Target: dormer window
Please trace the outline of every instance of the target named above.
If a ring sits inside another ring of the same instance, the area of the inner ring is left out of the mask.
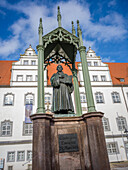
[[[36,65],[36,61],[34,60],[32,60],[31,63],[31,65]]]
[[[91,66],[91,62],[87,62],[88,66]]]
[[[119,78],[120,82],[125,82],[124,78],[120,78],[120,80]]]
[[[32,75],[27,75],[26,77],[26,81],[32,81]]]
[[[98,66],[98,62],[94,62],[94,66]]]
[[[28,60],[24,60],[24,64],[23,62],[24,65],[28,65]]]
[[[17,81],[23,81],[23,75],[17,75]]]

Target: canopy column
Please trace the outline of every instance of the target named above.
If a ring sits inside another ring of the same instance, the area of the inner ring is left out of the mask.
[[[44,97],[44,49],[42,37],[43,31],[42,22],[42,18],[40,18],[39,33],[39,45],[37,46],[38,56],[38,91],[37,96],[38,94],[37,99],[38,99],[37,102],[37,113],[45,113]]]
[[[79,49],[78,49],[80,54],[82,66],[83,75],[84,83],[86,94],[87,102],[88,112],[94,112],[96,111],[94,102],[92,90],[91,85],[90,78],[89,74],[87,61],[86,56],[86,51],[85,53],[86,48],[87,47],[83,46],[82,33],[79,25],[79,21],[77,21],[77,30],[80,41],[79,42]]]
[[[75,103],[76,111],[77,115],[82,115],[81,101],[80,98],[79,87],[77,75],[77,69],[75,68],[75,64],[76,63],[72,64],[72,71],[73,77],[74,89]]]

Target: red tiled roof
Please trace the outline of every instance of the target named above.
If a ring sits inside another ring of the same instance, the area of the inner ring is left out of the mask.
[[[113,85],[122,85],[120,84],[128,85],[128,63],[105,63],[109,65],[110,74],[112,79]],[[10,85],[11,73],[12,63],[16,61],[0,61],[0,85]],[[50,80],[51,76],[58,71],[55,69],[57,68],[57,64],[52,64],[49,66],[48,64],[47,68],[48,72],[47,73],[47,77],[48,85],[51,85]],[[63,67],[63,71],[65,74],[72,75],[71,71],[68,66],[65,66],[65,64],[61,64]],[[76,62],[75,65],[76,69],[78,69],[78,64],[81,62]],[[120,82],[120,78],[124,78],[124,82]]]
[[[12,63],[16,61],[0,61],[0,85],[10,85],[11,73]]]
[[[128,85],[128,63],[105,63],[108,64],[110,72],[111,77],[112,79],[113,85],[119,85],[123,84],[124,85]],[[120,82],[120,78],[123,78],[124,80],[124,82]]]
[[[55,72],[56,74],[57,70],[56,69],[58,64],[55,64],[53,63],[47,66],[48,73],[47,71],[47,84],[50,85],[51,85],[50,79]],[[62,65],[63,69],[63,72],[68,75],[72,75],[72,73],[68,66],[65,66],[65,64],[59,64]],[[78,63],[79,63],[81,62],[76,62],[75,65],[76,69],[78,69],[78,65],[77,67]],[[71,66],[71,65],[70,64],[70,66]]]

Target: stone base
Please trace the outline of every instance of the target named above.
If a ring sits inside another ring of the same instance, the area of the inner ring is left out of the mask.
[[[93,113],[88,113],[78,117],[56,117],[56,118],[49,114],[35,114],[30,117],[33,121],[33,154],[32,169],[35,170],[92,170],[110,170],[105,140],[103,127],[102,124],[102,119],[103,113],[99,112]]]

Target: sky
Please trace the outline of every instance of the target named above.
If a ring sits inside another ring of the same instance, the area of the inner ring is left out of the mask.
[[[76,21],[79,20],[82,31],[83,41],[88,51],[89,45],[96,52],[97,56],[100,56],[103,62],[119,62],[128,63],[128,0],[64,0],[61,1],[55,0],[0,0],[0,60],[19,60],[20,54],[24,54],[25,49],[31,44],[36,51],[36,46],[38,45],[39,41],[38,33],[39,19],[42,18],[43,28],[43,35],[44,35],[58,27],[57,18],[57,6],[60,6],[60,8],[62,19],[62,27],[66,29],[70,32],[72,31],[71,21],[74,21],[75,28],[77,31],[77,26]],[[80,60],[78,52],[77,57],[77,61]]]

